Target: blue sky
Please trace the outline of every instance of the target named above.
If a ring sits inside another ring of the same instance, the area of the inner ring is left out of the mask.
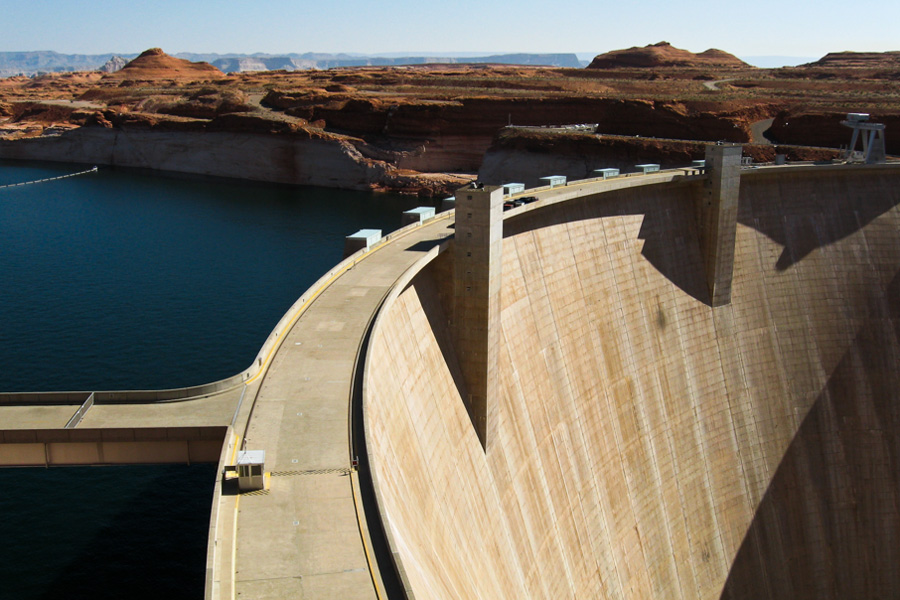
[[[102,0],[0,0],[0,17],[3,21],[0,51],[54,50],[65,53],[134,53],[158,46],[170,53],[189,52],[285,53],[289,52],[414,53],[433,52],[566,52],[595,53],[664,41],[695,52],[714,47],[742,56],[770,55],[819,57],[830,51],[873,51],[900,50],[900,1],[817,1],[755,0],[746,2],[697,0],[647,0],[636,3],[578,0],[555,2],[521,0],[504,6],[482,0],[459,0],[455,3],[405,0],[246,1],[224,0],[133,0],[129,2]]]

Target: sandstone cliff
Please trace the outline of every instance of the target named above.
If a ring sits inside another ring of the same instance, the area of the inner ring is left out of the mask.
[[[120,56],[113,56],[105,63],[101,66],[98,70],[105,73],[113,73],[118,71],[125,67],[128,63],[127,59]]]
[[[74,126],[173,132],[229,132],[328,140],[351,146],[363,162],[384,175],[369,182],[374,186],[402,185],[403,191],[430,193],[434,178],[425,173],[468,173],[496,171],[498,153],[485,155],[498,132],[509,125],[544,126],[591,122],[602,135],[656,139],[638,145],[639,151],[623,146],[589,154],[609,166],[645,161],[685,164],[686,156],[676,140],[747,142],[759,139],[768,119],[776,119],[769,133],[776,143],[839,146],[850,139],[837,123],[847,110],[868,111],[893,127],[899,110],[896,103],[896,72],[889,69],[812,67],[766,70],[748,67],[723,51],[713,50],[695,54],[662,43],[644,48],[623,50],[603,55],[620,68],[573,69],[494,65],[432,65],[345,68],[326,71],[289,71],[223,74],[209,65],[172,58],[157,49],[148,50],[116,74],[104,75],[98,72],[0,80],[0,133],[5,139],[53,134]],[[578,172],[567,153],[553,158],[554,142],[544,149],[531,140],[528,148],[505,148],[501,162],[524,164],[538,156]],[[799,127],[807,115],[823,115],[808,127]],[[895,138],[888,133],[888,152],[897,153]],[[413,177],[421,177],[423,188],[408,187]],[[347,186],[359,185],[350,175]]]
[[[446,196],[469,181],[472,177],[443,174],[422,174],[400,169],[387,162],[367,159],[352,140],[314,133],[304,129],[278,135],[248,131],[236,131],[234,125],[202,130],[191,119],[169,119],[155,124],[140,120],[136,126],[83,127],[58,135],[8,141],[0,139],[0,158],[47,160],[130,167],[296,185],[309,185],[347,189],[389,191],[413,194],[425,197]],[[365,147],[358,139],[355,143]]]
[[[329,129],[364,137],[375,145],[387,140],[404,140],[410,150],[400,162],[401,166],[421,170],[472,171],[479,169],[484,154],[497,132],[510,123],[534,125],[556,125],[562,123],[598,123],[598,131],[609,134],[695,140],[723,140],[735,142],[749,142],[751,138],[750,125],[774,109],[762,104],[731,107],[711,106],[708,102],[549,96],[540,98],[490,97],[473,97],[454,100],[406,100],[367,98],[354,98],[351,93],[308,92],[300,93],[275,88],[263,100],[263,104],[323,125]]]

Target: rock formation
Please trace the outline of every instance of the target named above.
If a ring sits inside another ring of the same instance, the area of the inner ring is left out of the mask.
[[[254,57],[224,58],[215,60],[211,64],[225,73],[269,71],[274,70],[281,70],[292,71],[298,69],[294,62],[291,58],[284,56],[276,57]]]
[[[623,173],[636,172],[635,164],[658,163],[663,169],[683,167],[695,160],[704,158],[707,143],[698,141],[662,139],[629,136],[597,135],[587,132],[520,128],[504,130],[497,138],[485,154],[477,179],[487,184],[498,185],[510,182],[524,183],[528,188],[546,185],[539,178],[548,175],[565,175],[570,181],[594,177],[594,169],[617,168]],[[774,162],[776,153],[786,155],[788,160],[828,161],[839,157],[839,151],[825,148],[819,149],[805,147],[744,144],[742,153],[757,163]]]
[[[437,193],[431,173],[516,173],[505,167],[555,160],[566,174],[586,174],[587,162],[614,159],[630,165],[637,161],[682,163],[684,141],[763,142],[762,131],[768,128],[770,141],[781,144],[839,147],[850,139],[838,122],[848,110],[870,113],[894,131],[900,111],[896,102],[897,69],[813,66],[767,70],[750,67],[726,52],[711,50],[696,54],[662,43],[599,55],[591,68],[577,69],[489,64],[375,66],[321,70],[288,70],[284,57],[256,56],[236,68],[286,67],[279,71],[222,73],[209,64],[170,57],[157,48],[145,52],[119,71],[108,75],[97,71],[0,80],[0,99],[6,106],[0,118],[4,139],[34,137],[76,126],[191,133],[199,141],[204,133],[223,132],[323,139],[352,147],[359,159],[374,169],[365,177],[327,178],[327,185],[357,188],[362,184],[417,193]],[[526,147],[503,147],[485,157],[500,132],[509,126],[550,127],[567,124],[593,124],[601,136],[590,144],[589,160],[569,154],[571,139],[528,134]],[[889,155],[899,153],[900,136],[886,135]],[[789,156],[823,158],[809,151],[788,151]],[[634,142],[612,141],[610,136],[641,137]],[[773,149],[753,150],[764,161]],[[287,172],[279,180],[299,179]],[[418,176],[423,185],[410,184]]]
[[[683,67],[733,67],[749,68],[748,64],[728,53],[717,49],[710,49],[698,54],[677,48],[664,41],[656,44],[613,51],[599,55],[588,65],[588,69],[635,68]]]
[[[893,52],[837,52],[829,53],[819,60],[802,66],[809,67],[865,68],[900,68],[900,52],[895,51]]]
[[[347,189],[389,191],[425,197],[443,197],[472,180],[474,175],[458,175],[443,173],[423,173],[397,168],[392,162],[366,157],[371,153],[363,140],[328,133],[296,123],[266,119],[254,114],[232,113],[208,120],[160,115],[107,112],[87,115],[88,124],[64,135],[27,135],[27,139],[5,140],[6,136],[0,127],[0,158],[70,161],[77,157],[78,162],[140,168],[297,185],[309,185]]]
[[[840,121],[846,117],[846,112],[814,110],[792,110],[779,113],[767,133],[768,137],[777,143],[810,145],[837,148],[848,145],[851,138],[851,129],[841,125]],[[895,132],[900,131],[900,116],[881,113],[871,113],[871,121],[886,124],[887,132],[885,141],[888,154],[900,155],[900,140]]]
[[[156,80],[212,80],[225,78],[225,74],[211,65],[201,62],[195,63],[182,59],[175,58],[168,55],[159,48],[152,48],[144,52],[117,71],[106,76],[110,79],[139,81]]]
[[[102,66],[98,70],[105,73],[113,73],[118,71],[122,69],[128,63],[127,59],[120,56],[113,56]]]

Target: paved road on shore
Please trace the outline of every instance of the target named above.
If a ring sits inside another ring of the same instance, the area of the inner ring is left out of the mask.
[[[764,120],[758,121],[751,124],[751,142],[755,144],[766,144],[771,145],[772,142],[763,135],[772,125],[774,121],[774,118],[769,118]]]
[[[719,91],[718,84],[726,83],[729,82],[734,81],[738,78],[729,78],[725,79],[711,81],[707,81],[703,82],[704,87],[709,90],[714,91]]]

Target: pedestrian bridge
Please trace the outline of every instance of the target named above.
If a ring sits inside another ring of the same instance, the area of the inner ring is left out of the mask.
[[[900,535],[896,401],[899,387],[900,166],[890,165],[789,166],[741,170],[731,255],[716,250],[703,204],[710,176],[681,170],[572,182],[564,186],[521,192],[540,200],[503,212],[502,280],[497,319],[495,421],[487,444],[473,425],[452,317],[453,252],[454,212],[402,228],[332,268],[280,320],[250,368],[226,380],[192,388],[157,391],[0,394],[0,465],[43,465],[216,462],[220,464],[210,521],[207,598],[418,598],[627,597],[671,598],[892,596],[900,590],[896,551]],[[267,489],[241,494],[226,474],[241,449],[266,451]],[[725,303],[714,299],[722,283],[729,284]],[[716,264],[729,263],[727,283]]]

